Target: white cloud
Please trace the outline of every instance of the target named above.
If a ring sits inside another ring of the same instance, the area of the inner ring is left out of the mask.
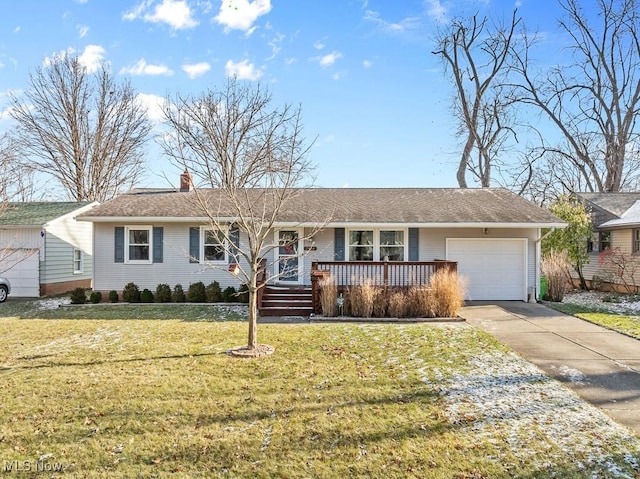
[[[267,58],[267,60],[271,60],[275,58],[277,56],[281,49],[281,44],[284,39],[285,39],[285,35],[283,34],[277,33],[268,43],[272,50],[272,52],[271,56]]]
[[[332,75],[332,79],[337,81],[338,80],[341,78],[341,73],[337,72]]]
[[[50,56],[45,57],[43,61],[43,67],[47,67],[54,63],[60,59],[66,56],[72,56],[75,54],[75,50],[73,47],[69,47],[67,50],[63,50],[55,52]]]
[[[88,33],[89,31],[89,27],[87,26],[81,25],[77,25],[76,27],[78,31],[79,37],[81,38],[85,37]]]
[[[80,4],[84,4],[88,3],[88,0],[75,0],[76,2],[76,3]]]
[[[416,30],[420,25],[420,19],[417,17],[406,17],[398,22],[390,22],[381,18],[379,12],[370,10],[366,10],[364,14],[364,19],[374,23],[385,32],[396,34]],[[439,4],[438,0],[430,0],[431,4],[435,3]]]
[[[199,22],[193,18],[193,12],[185,0],[163,0],[153,8],[153,12],[150,12],[154,0],[145,0],[129,11],[124,13],[122,17],[125,20],[130,21],[141,18],[145,21],[155,23],[166,23],[176,30],[192,28],[196,26]]]
[[[246,31],[250,30],[254,22],[261,16],[269,13],[272,7],[271,0],[222,0],[218,15],[214,18],[216,22],[224,26],[225,31],[236,29]]]
[[[147,94],[139,93],[137,97],[138,102],[144,106],[147,110],[147,116],[150,120],[155,121],[162,121],[164,118],[163,109],[167,101],[166,98],[161,97],[157,95],[151,94]]]
[[[365,59],[364,61],[363,59],[362,66],[365,68],[370,68],[374,65],[373,64],[370,60]]]
[[[87,72],[91,73],[97,71],[104,59],[105,50],[102,46],[96,45],[87,45],[83,51],[78,58],[79,63],[86,68]]]
[[[204,62],[200,62],[193,64],[185,64],[181,66],[182,70],[187,74],[190,79],[193,79],[203,75],[211,69],[210,63]]]
[[[263,72],[253,64],[249,63],[247,59],[237,63],[229,59],[225,65],[225,70],[228,77],[237,77],[238,79],[249,80],[258,80],[263,74]]]
[[[174,72],[166,66],[161,64],[157,65],[148,64],[144,58],[142,58],[132,66],[122,68],[119,73],[122,74],[129,74],[137,76],[144,75],[153,75],[151,76],[163,75],[168,76],[173,75]]]
[[[342,57],[342,53],[341,53],[337,51],[333,51],[333,52],[328,54],[321,57],[316,57],[317,60],[320,65],[324,68],[326,68],[333,65],[338,59]]]
[[[445,6],[438,0],[428,0],[427,4],[430,6],[427,10],[427,14],[432,18],[438,22],[443,23],[447,21],[447,10]]]
[[[319,41],[315,41],[317,42],[314,42],[313,47],[317,50],[322,50],[325,46],[325,44]]]
[[[13,33],[19,33],[21,29],[21,28],[22,27],[18,26],[14,28]]]

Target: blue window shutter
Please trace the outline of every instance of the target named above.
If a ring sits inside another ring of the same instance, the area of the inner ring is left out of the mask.
[[[345,228],[334,228],[334,261],[345,261]]]
[[[230,230],[228,235],[230,240],[231,240],[231,244],[229,248],[229,253],[228,263],[236,263],[238,260],[237,256],[239,245],[240,235],[239,228],[235,225],[233,225]]]
[[[114,233],[115,241],[115,247],[114,262],[119,263],[124,263],[124,227],[115,227],[115,235]]]
[[[153,263],[163,263],[163,227],[153,227]]]
[[[408,261],[419,261],[419,228],[409,228],[408,233]]]
[[[200,238],[200,227],[190,227],[189,232],[189,252],[190,256],[189,263],[199,263],[199,258],[200,246],[199,242]]]

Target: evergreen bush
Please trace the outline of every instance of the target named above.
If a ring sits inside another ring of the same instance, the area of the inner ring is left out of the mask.
[[[152,292],[149,289],[145,288],[141,293],[140,297],[140,301],[144,303],[152,303],[154,300],[154,296]]]
[[[176,284],[174,288],[173,294],[172,298],[174,302],[179,303],[183,303],[186,301],[186,297],[183,288],[181,284]]]
[[[84,304],[86,301],[86,292],[84,288],[80,287],[73,289],[70,294],[71,304]]]
[[[126,284],[123,290],[123,301],[133,303],[140,302],[140,292],[138,287],[135,283],[131,282]]]
[[[115,290],[111,290],[109,293],[109,301],[112,303],[117,303],[119,300],[118,292]]]
[[[222,301],[222,291],[220,285],[217,281],[214,281],[208,285],[206,289],[206,301],[210,303],[214,303]]]
[[[202,281],[190,284],[188,289],[187,296],[187,301],[194,303],[202,303],[206,301],[206,296],[205,285]]]
[[[167,303],[172,301],[172,294],[170,286],[167,284],[158,284],[156,290],[155,301],[159,303]]]
[[[94,304],[100,303],[102,300],[102,293],[98,291],[92,291],[89,297],[89,301]]]

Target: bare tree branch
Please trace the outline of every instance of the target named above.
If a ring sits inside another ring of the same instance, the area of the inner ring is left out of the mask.
[[[219,91],[209,91],[194,97],[179,96],[166,102],[164,113],[169,132],[161,141],[163,151],[172,161],[194,175],[196,205],[208,219],[210,228],[225,239],[222,246],[233,259],[249,291],[249,330],[247,347],[253,350],[257,345],[257,292],[262,285],[257,282],[262,260],[270,251],[289,245],[276,238],[274,231],[281,214],[298,195],[300,187],[310,180],[313,169],[307,155],[312,144],[304,138],[301,117],[301,108],[287,104],[275,107],[270,93],[262,88],[230,79],[225,87]],[[287,269],[274,264],[271,279],[287,273]],[[235,231],[239,231],[247,237],[237,248],[234,242]],[[312,228],[307,236],[311,236],[316,230]]]
[[[151,128],[146,112],[129,83],[117,83],[103,64],[95,74],[89,74],[76,58],[65,55],[55,58],[51,64],[38,68],[30,77],[24,101],[16,95],[12,96],[10,114],[18,122],[20,145],[24,155],[30,159],[33,167],[53,177],[64,189],[69,197],[76,201],[104,201],[131,187],[138,181],[144,170],[143,149]]]

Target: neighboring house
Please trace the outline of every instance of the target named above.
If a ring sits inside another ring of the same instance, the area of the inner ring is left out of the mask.
[[[399,189],[312,188],[300,190],[296,197],[281,210],[273,242],[293,246],[277,248],[266,256],[269,271],[285,262],[298,265],[296,270],[274,282],[282,286],[310,285],[312,267],[342,273],[347,282],[365,274],[379,282],[384,268],[392,268],[396,277],[392,285],[409,285],[417,281],[422,267],[432,267],[439,260],[457,261],[459,274],[468,279],[468,298],[474,300],[534,300],[538,295],[541,228],[566,226],[563,222],[545,210],[505,189],[439,189],[409,188]],[[231,257],[220,247],[218,236],[210,230],[205,217],[196,206],[195,191],[171,189],[167,190],[133,190],[78,216],[78,220],[94,222],[94,289],[104,292],[121,289],[130,282],[153,291],[159,283],[180,284],[186,289],[190,283],[218,281],[222,287],[238,286],[238,278],[228,273]],[[215,204],[220,202],[219,190],[197,190]],[[233,218],[232,213],[221,208],[219,218]],[[316,229],[312,239],[301,240]],[[240,243],[247,240],[239,231]]]
[[[86,223],[76,222],[75,216],[91,209],[98,203],[54,202],[32,202],[12,203],[7,204],[0,216],[0,273],[11,281],[12,287],[11,296],[22,297],[35,297],[66,292],[76,287],[92,287],[92,227]]]
[[[589,261],[583,268],[583,274],[589,284],[594,277],[600,281],[604,280],[621,284],[622,279],[630,284],[640,285],[640,264],[634,265],[630,262],[638,262],[640,251],[640,192],[632,193],[575,193],[576,197],[582,201],[590,210],[594,229],[594,234],[587,246]],[[623,278],[617,278],[614,269],[611,265],[607,268],[606,255],[614,250],[620,259],[629,263],[627,267],[630,275],[633,269],[637,270],[636,274]]]

